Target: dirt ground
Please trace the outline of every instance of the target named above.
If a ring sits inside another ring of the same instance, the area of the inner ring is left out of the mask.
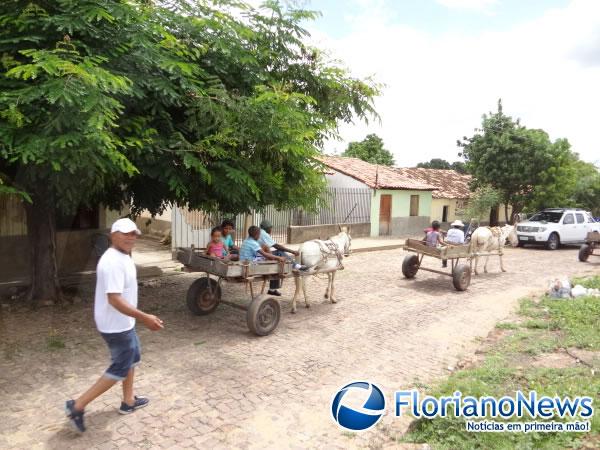
[[[118,414],[120,387],[114,388],[88,407],[85,415],[89,431],[80,436],[69,430],[63,414],[64,401],[81,393],[104,371],[108,361],[107,351],[93,324],[93,286],[82,286],[75,294],[75,304],[29,311],[18,307],[2,307],[0,320],[0,448],[96,448],[101,449],[120,448],[389,448],[405,425],[387,414],[374,430],[356,435],[344,432],[330,420],[330,400],[339,387],[356,379],[376,382],[386,393],[430,383],[447,374],[460,360],[476,352],[478,340],[486,336],[498,321],[510,315],[520,297],[542,292],[553,277],[600,273],[600,262],[578,263],[576,249],[563,249],[552,252],[539,249],[506,249],[505,260],[506,273],[500,273],[497,258],[490,258],[489,273],[474,277],[468,292],[455,292],[450,278],[421,271],[413,281],[402,278],[403,249],[355,254],[349,258],[336,280],[338,303],[334,305],[323,299],[325,279],[310,279],[307,287],[313,306],[306,310],[301,302],[295,315],[289,314],[293,283],[285,282],[282,299],[283,317],[275,334],[260,338],[249,333],[244,312],[222,304],[211,316],[191,316],[185,304],[185,293],[196,275],[180,274],[141,282],[139,307],[164,319],[166,329],[156,333],[137,327],[143,347],[143,362],[137,374],[136,391],[151,398],[150,406],[126,417]],[[224,287],[223,298],[245,302],[244,286],[232,284]],[[428,260],[427,266],[439,268],[439,260]]]

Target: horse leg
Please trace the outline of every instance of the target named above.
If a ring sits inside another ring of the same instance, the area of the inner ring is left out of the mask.
[[[337,300],[334,295],[334,291],[335,289],[334,284],[335,276],[336,272],[335,271],[331,273],[331,282],[330,295],[330,299],[331,303],[337,303]]]
[[[331,279],[331,273],[327,273],[327,278],[328,278],[326,290],[324,296],[325,299],[329,298],[330,289]]]
[[[479,256],[475,256],[474,273],[476,275],[478,275],[478,269],[477,271],[478,266]]]
[[[305,301],[305,306],[306,308],[310,308],[310,304],[309,304],[307,295],[306,290],[306,278],[304,277],[300,277],[301,279],[301,285]]]
[[[488,273],[487,269],[487,265],[489,260],[489,255],[487,255],[485,260],[484,267],[484,273]]]
[[[506,272],[506,271],[503,265],[503,260],[502,256],[503,256],[501,252],[499,255],[500,260],[500,264],[501,270],[502,272]]]
[[[294,314],[296,313],[296,301],[300,291],[300,286],[301,280],[300,282],[300,277],[296,276],[294,278],[295,288],[294,295],[292,299],[292,306],[291,313]]]

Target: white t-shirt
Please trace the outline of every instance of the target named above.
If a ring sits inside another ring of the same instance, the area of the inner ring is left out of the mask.
[[[464,234],[462,230],[456,228],[452,228],[448,230],[447,235],[445,241],[449,243],[456,244],[464,244],[465,240]]]
[[[117,333],[132,329],[135,325],[135,319],[120,312],[108,302],[108,293],[119,293],[131,305],[136,308],[138,299],[138,290],[136,268],[131,257],[111,247],[101,257],[97,266],[97,280],[95,293],[94,316],[98,331],[105,333]]]

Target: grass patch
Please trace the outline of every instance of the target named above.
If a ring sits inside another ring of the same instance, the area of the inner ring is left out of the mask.
[[[50,350],[57,350],[64,349],[66,346],[64,340],[59,336],[51,336],[47,338],[47,348]]]
[[[194,343],[195,346],[199,346],[202,345],[206,343],[206,341],[199,341]]]
[[[575,278],[571,281],[573,286],[579,284],[586,288],[599,289],[600,289],[600,279],[599,275],[594,277],[584,278]]]
[[[51,330],[49,335],[46,341],[47,349],[51,350],[51,351],[64,349],[66,346],[64,341],[63,338],[59,335],[57,331],[53,329],[54,330]]]
[[[450,396],[458,390],[465,396],[514,396],[515,391],[520,390],[525,393],[534,390],[541,396],[589,396],[597,400],[600,389],[600,376],[583,365],[565,368],[553,368],[537,367],[531,364],[536,355],[555,351],[560,348],[577,347],[590,350],[600,349],[600,299],[584,297],[573,300],[560,300],[545,298],[538,302],[528,299],[521,300],[519,312],[526,320],[522,325],[501,323],[496,328],[517,330],[494,344],[483,362],[477,367],[455,372],[445,381],[434,388],[421,393],[421,399],[426,394],[436,396]],[[402,438],[403,442],[426,443],[437,449],[532,449],[587,448],[595,448],[600,440],[600,414],[596,413],[590,420],[592,429],[591,433],[550,433],[528,432],[478,433],[465,431],[465,418],[451,417],[419,420],[413,423],[409,432]],[[576,281],[587,287],[600,286],[600,277]],[[526,415],[521,419],[514,418],[509,420],[526,422],[537,420]],[[548,420],[575,421],[579,418],[566,417],[565,419],[552,418]],[[489,417],[488,420],[505,421]]]
[[[519,325],[514,323],[506,322],[502,322],[504,323],[499,323],[494,326],[498,329],[507,330],[515,330],[519,329]]]

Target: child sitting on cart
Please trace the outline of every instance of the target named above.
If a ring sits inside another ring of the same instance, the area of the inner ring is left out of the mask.
[[[223,259],[225,255],[225,251],[224,244],[222,240],[222,231],[221,227],[214,227],[211,231],[211,240],[208,245],[206,251],[206,255],[218,258]]]
[[[430,229],[426,233],[425,240],[425,244],[430,247],[437,248],[437,247],[445,245],[440,228],[440,223],[437,221],[433,221]]]
[[[244,240],[240,249],[239,256],[240,261],[255,261],[274,260],[282,262],[286,262],[286,258],[282,256],[278,256],[274,255],[269,252],[264,250],[259,242],[260,234],[260,228],[254,225],[248,228],[248,237]]]
[[[224,245],[224,255],[230,260],[235,261],[239,259],[239,248],[235,246],[233,238],[234,228],[234,224],[232,220],[224,219],[221,225],[222,233],[221,239]]]

